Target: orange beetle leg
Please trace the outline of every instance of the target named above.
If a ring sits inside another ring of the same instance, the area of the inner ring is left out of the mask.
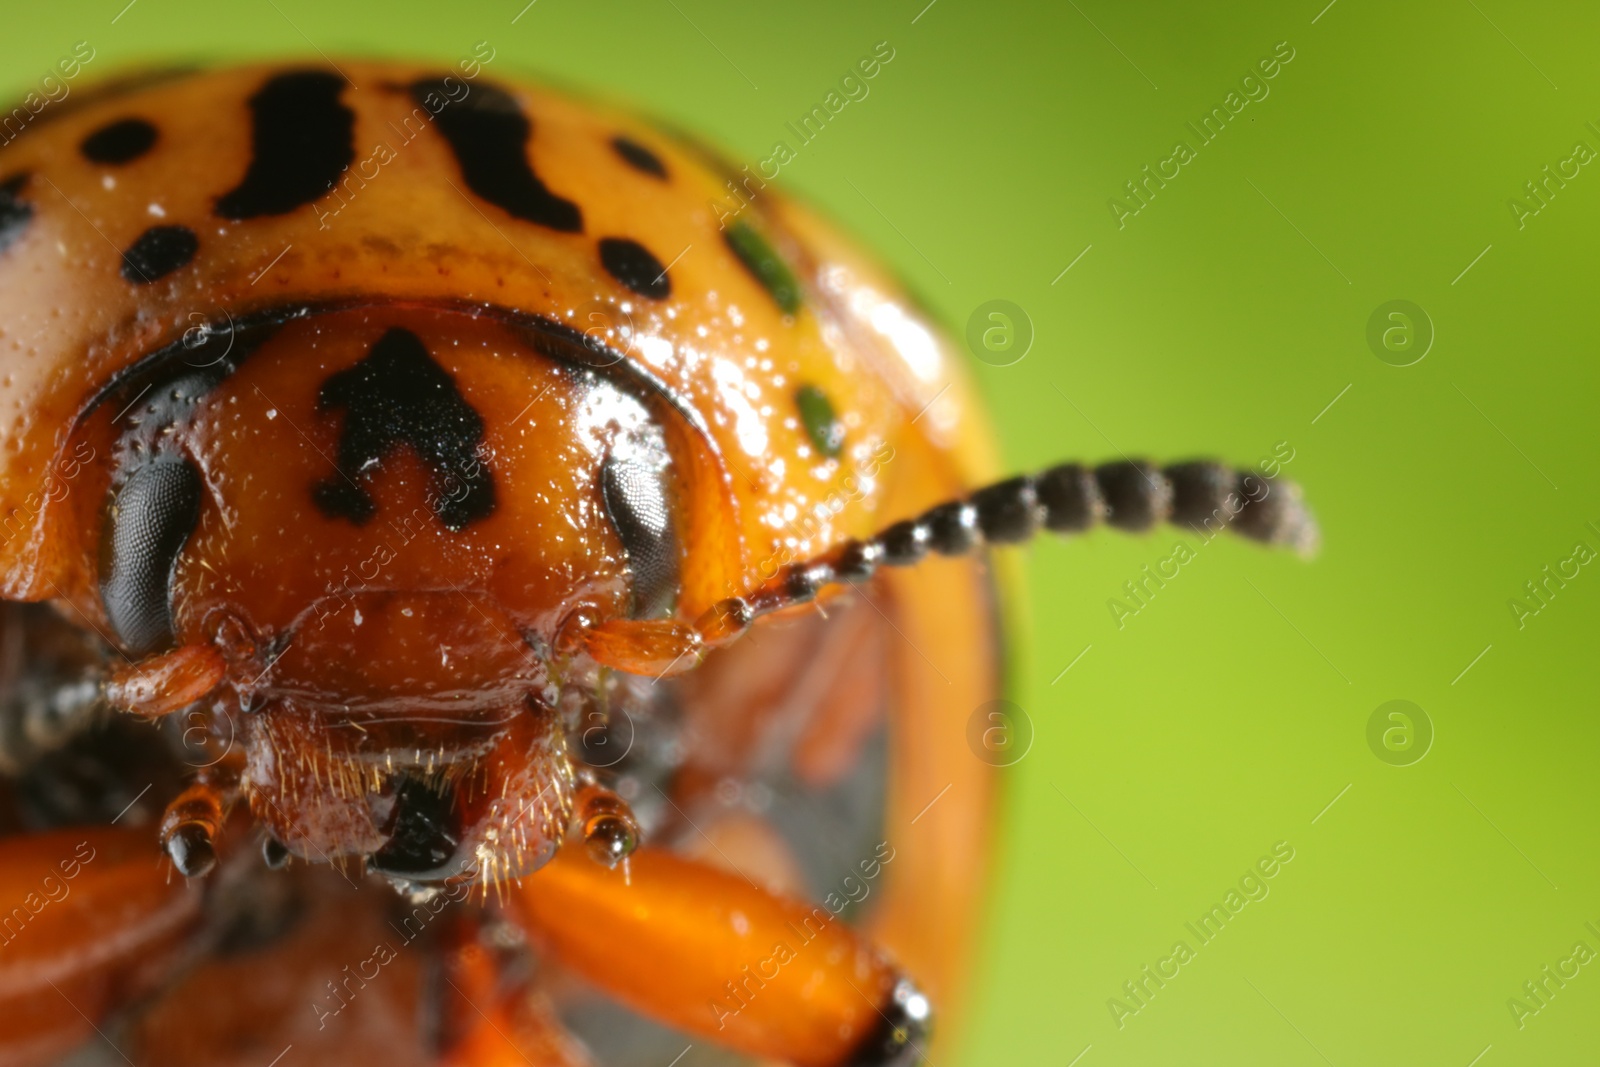
[[[593,1067],[579,1043],[565,1032],[543,998],[530,991],[525,978],[509,978],[500,953],[486,946],[478,918],[463,898],[439,897],[428,903],[402,903],[389,888],[365,882],[354,889],[329,867],[300,867],[282,874],[235,882],[239,911],[223,929],[235,930],[229,951],[212,955],[171,983],[128,1027],[125,1049],[129,1062],[172,1067],[264,1067],[278,1059],[280,1067],[370,1063],[401,1067],[423,1064],[448,1067]]]
[[[546,997],[532,990],[524,979],[507,982],[494,954],[477,939],[458,938],[461,942],[449,952],[444,962],[440,1007],[449,1029],[442,1067],[527,1067],[528,1063],[546,1067],[592,1067],[593,1062],[585,1049],[564,1027]],[[478,932],[473,924],[461,922],[462,934],[472,935]]]
[[[0,847],[0,953],[0,1063],[20,1067],[53,1062],[89,1038],[111,1012],[154,986],[175,960],[181,940],[200,916],[200,892],[180,882],[173,884],[152,850],[147,831],[99,827],[58,830],[47,834],[7,838]]]
[[[417,1019],[428,1010],[423,1005],[433,926],[404,925],[392,911],[396,897],[387,887],[363,884],[355,890],[329,867],[301,867],[289,872],[236,880],[230,888],[243,894],[231,903],[214,896],[230,948],[207,956],[164,988],[127,1026],[124,1050],[128,1061],[141,1067],[266,1067],[282,1054],[278,1067],[366,1064],[405,1067],[432,1061],[420,1046]],[[229,864],[229,877],[249,873]]]
[[[220,652],[210,645],[188,645],[117,668],[105,685],[105,698],[112,707],[146,718],[157,718],[185,708],[212,692],[226,677],[227,665]]]
[[[203,775],[169,804],[162,817],[159,834],[161,843],[179,873],[188,878],[200,877],[210,872],[216,863],[215,840],[220,830],[229,797],[214,776]]]
[[[614,871],[591,861],[582,847],[569,845],[544,869],[524,881],[512,904],[537,941],[567,966],[641,1014],[748,1054],[807,1067],[878,1067],[914,1063],[926,1041],[928,1003],[872,944],[828,909],[774,896],[733,874],[653,848],[642,848]]]

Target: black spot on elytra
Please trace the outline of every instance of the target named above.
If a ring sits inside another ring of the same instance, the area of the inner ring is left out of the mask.
[[[0,182],[0,253],[4,251],[19,238],[26,229],[34,214],[34,207],[29,203],[18,198],[29,177],[24,172]]]
[[[665,268],[651,252],[635,241],[625,238],[602,238],[599,243],[600,260],[607,272],[632,291],[654,299],[663,299],[671,294],[671,284]]]
[[[4,129],[11,141],[22,134],[33,134],[42,128],[55,125],[65,119],[79,115],[96,106],[144,90],[200,74],[204,68],[194,67],[167,66],[143,70],[135,74],[105,78],[86,88],[73,87],[70,92],[32,115],[21,130],[15,129],[15,122]],[[18,109],[29,112],[23,101],[0,101],[0,116],[14,116]]]
[[[582,232],[582,214],[577,204],[551,193],[531,168],[526,152],[533,126],[509,93],[491,84],[477,84],[466,97],[454,98],[444,83],[453,79],[426,79],[412,84],[412,98],[435,115],[434,122],[451,148],[468,187],[479,196],[517,218],[563,232]]]
[[[346,84],[340,75],[322,71],[300,71],[273,76],[249,101],[252,117],[252,160],[241,184],[217,200],[216,214],[234,220],[286,214],[327,194],[354,157],[353,139],[354,113],[339,101]]]
[[[191,262],[199,247],[198,238],[192,230],[180,225],[155,226],[143,232],[123,254],[121,273],[124,279],[135,284],[150,284]]]
[[[808,384],[800,386],[796,391],[795,398],[802,422],[810,440],[821,454],[829,458],[835,458],[841,454],[845,434],[844,425],[838,418],[832,403],[826,393],[816,386]]]
[[[620,157],[636,170],[664,180],[668,177],[666,169],[660,158],[647,148],[621,134],[612,139],[611,144]]]
[[[91,162],[112,165],[126,164],[142,156],[152,148],[159,136],[156,127],[148,121],[137,118],[124,118],[101,127],[86,137],[80,144],[80,152]]]
[[[745,268],[768,293],[783,312],[788,315],[796,314],[801,304],[801,288],[787,265],[761,233],[741,220],[737,220],[724,233],[724,240]]]
[[[497,500],[492,476],[477,456],[485,428],[481,417],[461,395],[450,375],[436,363],[419,338],[408,330],[391,327],[360,362],[329,377],[320,390],[318,406],[322,412],[342,407],[346,412],[338,446],[338,474],[315,485],[314,500],[324,514],[362,525],[377,509],[364,485],[392,450],[406,443],[431,470],[434,510],[443,525],[455,532],[493,512]]]

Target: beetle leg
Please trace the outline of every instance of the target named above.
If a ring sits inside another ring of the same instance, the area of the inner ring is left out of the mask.
[[[734,874],[651,847],[643,847],[615,871],[592,862],[578,845],[569,845],[547,866],[523,882],[510,905],[546,951],[619,1001],[658,1021],[746,1053],[808,1067],[879,1067],[914,1063],[925,1045],[930,1015],[927,1001],[863,935],[843,922],[831,908],[776,896]]]
[[[917,976],[953,1025],[943,1026],[935,1045],[953,1050],[971,991],[977,918],[983,913],[999,787],[997,767],[972,747],[971,717],[1002,692],[994,583],[987,568],[974,559],[936,559],[917,569],[885,572],[881,600],[899,631],[885,653],[891,676],[888,779],[882,835],[893,843],[892,864],[884,856],[882,894],[866,923],[874,936]],[[934,1050],[940,1064],[953,1053]]]
[[[217,859],[216,842],[231,808],[241,793],[240,772],[235,762],[220,760],[199,770],[194,781],[169,803],[161,819],[159,835],[161,845],[179,873],[187,878],[200,878],[212,871]],[[263,854],[270,860],[275,856],[275,849],[264,848]]]
[[[189,706],[214,691],[227,675],[227,664],[220,652],[210,645],[188,645],[123,666],[113,671],[105,686],[105,698],[112,707],[146,718],[157,718]]]
[[[146,719],[158,719],[195,704],[218,688],[227,675],[229,666],[220,652],[210,644],[187,645],[114,669],[104,686],[105,701],[113,707]],[[180,874],[196,878],[209,872],[216,862],[214,843],[228,808],[239,792],[238,760],[226,761],[227,750],[213,762],[201,768],[196,780],[168,805],[161,822],[160,842]]]
[[[692,801],[696,792],[714,788],[720,779],[764,773],[774,758],[787,758],[796,778],[808,788],[824,789],[840,781],[855,765],[865,742],[882,723],[888,698],[891,629],[878,609],[882,591],[870,591],[829,604],[828,613],[810,612],[765,628],[759,636],[724,649],[679,681],[682,696],[684,764],[677,771],[675,799]]]
[[[855,764],[873,729],[882,723],[884,709],[890,702],[889,686],[892,632],[874,606],[859,602],[844,609],[837,636],[830,635],[820,654],[828,657],[816,672],[832,681],[794,745],[793,768],[798,780],[812,788],[824,788],[839,782]],[[915,720],[907,728],[919,728]]]
[[[0,774],[14,776],[45,754],[67,745],[102,717],[103,650],[90,634],[66,621],[48,604],[0,603]]]
[[[202,779],[193,783],[169,804],[161,820],[160,835],[161,844],[179,873],[187,878],[201,877],[212,870],[216,862],[215,841],[223,821],[225,798],[222,790],[212,780]]]
[[[401,910],[397,896],[386,887],[364,882],[353,888],[331,868],[303,866],[273,874],[231,866],[211,891],[209,937],[220,939],[221,950],[208,952],[129,1019],[119,1040],[130,1064],[172,1067],[265,1067],[292,1045],[277,1067],[299,1064],[417,1064],[438,1050],[421,1022],[428,1017],[429,990],[424,976],[436,945],[435,931],[448,920],[447,901],[436,915],[423,906],[420,921]]]
[[[592,1060],[582,1045],[566,1030],[546,996],[534,990],[525,978],[507,978],[494,952],[485,946],[475,923],[463,922],[455,933],[456,944],[443,954],[438,1006],[445,1024],[444,1046],[447,1050],[440,1067],[525,1067],[530,1063],[548,1067],[592,1067]]]
[[[247,1064],[262,1067],[281,1055],[283,1064],[434,1063],[444,1067],[592,1067],[580,1044],[567,1034],[546,1001],[485,939],[477,913],[463,895],[439,894],[424,902],[404,902],[386,888],[366,881],[353,888],[329,867],[302,867],[283,874],[233,881],[212,898],[227,950],[210,954],[171,984],[128,1024],[124,1049],[131,1063],[186,1067]]]
[[[591,858],[609,868],[627,859],[637,848],[642,833],[628,803],[614,791],[596,783],[585,783],[578,791],[575,798],[575,817]]]
[[[12,1066],[51,1063],[93,1035],[95,1027],[113,1011],[154,985],[173,961],[182,938],[200,916],[199,888],[172,881],[152,854],[147,831],[106,827],[85,827],[8,838],[0,843],[0,898],[10,909],[0,920],[0,1061]]]

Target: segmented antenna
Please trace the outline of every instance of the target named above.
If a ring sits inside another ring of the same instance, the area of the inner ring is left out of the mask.
[[[691,625],[673,620],[610,619],[586,632],[586,648],[597,661],[627,672],[663,676],[692,669],[706,650],[737,640],[760,616],[810,602],[828,585],[865,583],[882,567],[911,567],[931,554],[961,556],[985,544],[1018,544],[1046,529],[1061,534],[1082,533],[1102,523],[1130,532],[1145,532],[1160,521],[1185,526],[1207,539],[1225,530],[1268,544],[1289,546],[1308,556],[1315,550],[1319,533],[1296,485],[1209,461],[1188,461],[1159,468],[1146,460],[1110,462],[1091,468],[1071,462],[1036,475],[1015,477],[977,490],[968,497],[935,505],[916,517],[893,524],[866,541],[850,540],[815,559],[789,564],[753,593],[722,599]]]
[[[823,557],[788,565],[756,594],[719,601],[697,627],[708,644],[724,643],[762,615],[813,600],[826,585],[865,583],[881,566],[910,567],[931,554],[960,557],[986,544],[1018,544],[1029,540],[1044,529],[1060,534],[1082,533],[1102,523],[1127,532],[1144,532],[1162,521],[1188,527],[1207,538],[1225,530],[1268,544],[1292,547],[1305,556],[1314,552],[1319,532],[1297,486],[1209,461],[1187,461],[1160,468],[1145,460],[1109,462],[1093,468],[1074,463],[1062,464],[1035,475],[1018,476],[974,491],[968,498],[938,504],[914,518],[895,523],[867,541],[848,541]]]

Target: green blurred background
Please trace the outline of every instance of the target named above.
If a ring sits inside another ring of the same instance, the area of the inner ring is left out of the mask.
[[[537,72],[646,107],[754,161],[880,40],[896,59],[780,177],[784,190],[817,202],[890,260],[958,333],[981,303],[1004,298],[1023,309],[1036,336],[1026,357],[1006,367],[973,362],[1013,466],[1034,468],[1057,458],[1213,454],[1247,465],[1280,451],[1322,518],[1325,548],[1312,563],[1223,539],[1196,555],[1121,628],[1107,602],[1173,551],[1174,533],[1042,544],[1033,549],[1015,695],[1037,733],[1030,753],[1007,771],[1002,860],[964,1064],[1483,1064],[1593,1064],[1600,1035],[1600,963],[1583,966],[1539,1006],[1522,988],[1585,944],[1600,953],[1595,770],[1600,567],[1585,566],[1537,613],[1519,618],[1508,603],[1584,545],[1600,551],[1600,479],[1594,472],[1594,287],[1600,175],[1586,165],[1520,219],[1509,203],[1584,144],[1600,151],[1599,12],[1564,4],[1471,0],[1396,8],[1364,0],[1268,5],[983,4],[962,0],[766,5],[708,0],[317,3],[306,0],[9,4],[0,50],[6,91],[22,92],[81,39],[96,48],[95,73],[164,56],[215,61],[262,53],[463,56],[481,39],[498,49],[494,73]],[[1436,336],[1425,358],[1377,356],[1366,338],[1373,311],[1397,298],[1420,306]],[[1186,930],[1281,841],[1294,855],[1209,945]],[[1373,711],[1397,698],[1419,706],[1434,734],[1428,753],[1368,746]],[[1187,128],[1226,100],[1273,50],[1294,55],[1209,145]],[[1109,202],[1182,139],[1196,155],[1120,227]],[[1182,939],[1196,954],[1142,1007],[1122,990]]]

